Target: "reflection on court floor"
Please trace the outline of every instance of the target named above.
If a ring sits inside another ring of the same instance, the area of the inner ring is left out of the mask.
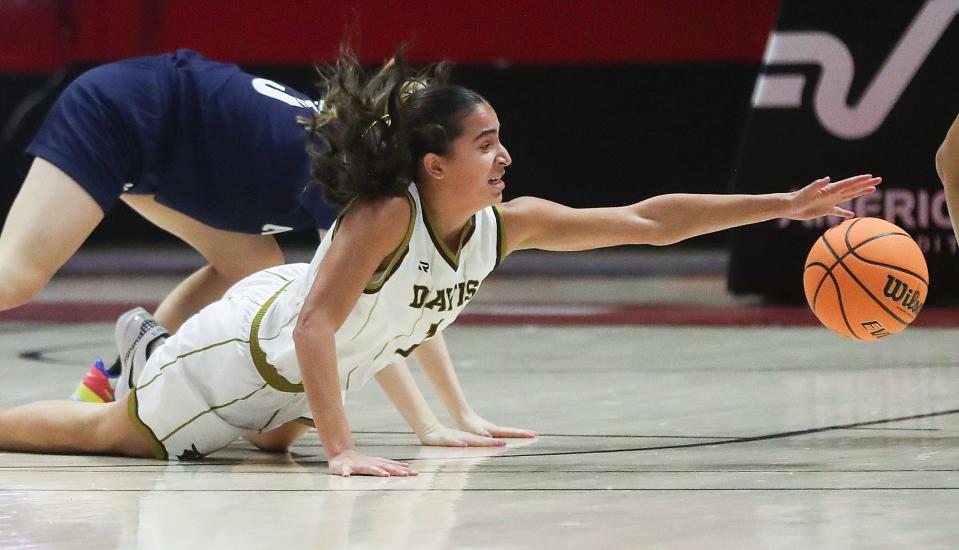
[[[953,513],[959,503],[959,354],[956,329],[913,328],[880,344],[863,345],[841,339],[819,327],[779,328],[512,325],[451,327],[446,335],[466,391],[478,412],[494,421],[540,431],[540,439],[495,450],[421,448],[375,384],[351,396],[347,406],[359,446],[372,453],[412,461],[421,474],[415,479],[336,478],[326,475],[323,451],[314,432],[306,435],[291,458],[259,453],[242,441],[201,461],[181,464],[118,458],[0,454],[0,548],[335,548],[706,547],[729,548],[956,547],[959,536]],[[89,359],[112,356],[110,324],[11,323],[0,324],[0,374],[5,382],[0,406],[68,395]]]

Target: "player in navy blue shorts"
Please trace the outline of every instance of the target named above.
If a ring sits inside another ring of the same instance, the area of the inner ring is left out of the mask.
[[[306,96],[281,84],[245,73],[235,65],[212,61],[193,51],[181,50],[174,53],[123,60],[92,69],[75,80],[58,99],[27,151],[35,159],[0,233],[0,311],[27,304],[79,247],[119,198],[148,220],[186,242],[209,262],[167,294],[155,313],[158,323],[171,332],[204,306],[220,298],[229,287],[252,272],[284,263],[283,253],[272,234],[287,231],[330,227],[336,212],[323,202],[317,185],[309,185],[308,132],[298,119],[311,119],[319,104]],[[425,444],[489,444],[471,434],[507,436],[526,431],[498,427],[466,409],[453,416],[467,433],[444,429],[433,417],[414,429]],[[444,402],[465,404],[441,338],[417,352],[426,373],[442,387]],[[106,369],[91,368],[75,397],[90,401],[113,400]],[[393,383],[409,390],[411,379],[404,365],[397,366]],[[118,374],[119,360],[110,374]]]
[[[119,198],[153,223],[186,241],[204,256],[210,264],[191,276],[166,298],[157,313],[174,330],[200,302],[207,303],[248,272],[283,262],[273,232],[329,226],[336,214],[314,193],[305,192],[309,180],[304,128],[296,122],[298,116],[309,115],[316,106],[306,96],[279,84],[245,74],[237,66],[211,61],[194,52],[182,50],[172,54],[130,59],[95,68],[76,79],[58,100],[26,152],[36,158],[7,219],[0,242],[1,270],[0,309],[9,309],[28,302],[75,251]],[[35,242],[45,243],[39,255]]]
[[[328,227],[336,215],[309,186],[306,132],[296,118],[310,115],[317,105],[305,95],[277,83],[243,73],[237,66],[208,60],[196,52],[181,50],[171,54],[122,60],[87,71],[69,86],[59,98],[26,152],[36,158],[7,218],[0,240],[0,311],[29,302],[74,253],[119,198],[155,225],[179,237],[199,252],[209,263],[179,284],[162,302],[155,314],[162,324],[174,331],[188,317],[217,298],[239,279],[260,269],[283,263],[283,254],[272,234],[284,231]]]

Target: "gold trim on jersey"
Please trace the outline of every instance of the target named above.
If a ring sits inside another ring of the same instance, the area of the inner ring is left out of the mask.
[[[290,393],[302,393],[304,389],[302,383],[294,384],[280,375],[275,366],[269,363],[265,353],[260,346],[259,329],[263,318],[269,308],[275,301],[294,281],[290,281],[285,284],[270,297],[257,312],[253,320],[250,333],[249,343],[252,360],[259,374],[268,385],[279,391]]]
[[[168,454],[164,446],[160,441],[151,428],[144,423],[140,418],[138,412],[137,389],[133,388],[128,397],[127,407],[128,415],[135,428],[145,439],[153,454],[153,457],[159,460],[168,460]]]
[[[405,197],[409,203],[411,212],[410,219],[407,231],[402,242],[393,253],[389,263],[386,268],[380,271],[372,277],[364,290],[364,294],[373,294],[378,292],[389,279],[399,268],[409,251],[409,244],[415,227],[416,215],[416,204],[411,194],[407,191]]]
[[[425,207],[421,205],[421,209],[423,220],[430,238],[440,255],[453,270],[457,271],[460,258],[460,254],[472,236],[475,230],[475,214],[469,219],[461,231],[460,236],[459,243],[456,253],[452,252],[446,245],[443,240],[438,238],[431,223]]]
[[[494,270],[507,255],[506,246],[506,238],[502,215],[499,206],[493,205],[492,209],[497,226],[496,253],[496,260],[494,264]]]

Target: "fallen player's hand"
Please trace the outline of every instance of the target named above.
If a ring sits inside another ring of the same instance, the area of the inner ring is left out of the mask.
[[[368,456],[354,449],[343,452],[329,460],[329,469],[331,474],[346,477],[354,474],[359,475],[370,475],[380,477],[396,476],[401,477],[414,476],[418,474],[408,464],[388,459]]]
[[[499,426],[485,419],[474,412],[470,411],[457,421],[459,428],[467,432],[481,436],[507,438],[534,438],[538,436],[536,432],[529,430],[511,427]]]
[[[428,446],[465,447],[498,447],[507,445],[505,441],[494,439],[487,435],[479,435],[446,427],[442,425],[428,428],[418,436],[422,444]]]

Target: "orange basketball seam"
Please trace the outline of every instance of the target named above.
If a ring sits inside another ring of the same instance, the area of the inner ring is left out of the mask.
[[[857,249],[877,239],[888,236],[903,236],[911,238],[908,234],[902,233],[893,233],[889,232],[876,235],[865,240],[853,247],[848,239],[848,235],[852,228],[863,219],[860,218],[853,221],[848,227],[844,236],[844,241],[848,249],[840,258],[831,248],[824,234],[818,240],[822,240],[837,261],[831,266],[827,266],[823,263],[816,262],[805,266],[804,270],[813,265],[820,265],[826,269],[826,271],[817,286],[814,296],[816,300],[827,275],[830,274],[835,266],[841,264],[843,259],[853,253],[853,256],[865,261],[867,261],[854,253]],[[815,309],[815,299],[813,307]],[[928,289],[928,282],[926,286]]]
[[[835,286],[837,294],[837,300],[844,323],[849,332],[854,338],[862,340],[852,329],[845,311],[842,295],[841,287],[835,277],[831,272],[827,272],[828,277],[831,279]],[[828,243],[826,243],[826,244],[828,248]]]
[[[855,256],[854,252],[863,246],[880,238],[890,236],[904,236],[912,238],[908,234],[902,233],[881,233],[883,234],[876,235],[865,240],[848,250],[840,258],[830,246],[830,251],[837,260],[829,269],[831,271],[835,266],[841,264],[842,260],[851,254]],[[828,242],[823,238],[824,243],[828,246]],[[847,246],[849,244],[847,240]]]
[[[884,233],[877,235],[862,242],[853,247],[848,239],[848,234],[854,226],[862,220],[862,217],[853,221],[848,227],[843,237],[848,249],[840,258],[836,255],[835,251],[831,249],[824,234],[817,240],[822,240],[829,250],[837,260],[832,266],[828,266],[821,264],[826,270],[817,287],[815,294],[816,299],[827,275],[831,273],[834,267],[842,262],[842,260],[850,254],[854,254],[855,250],[862,246],[879,238],[892,235],[898,235],[909,236],[901,233]],[[804,271],[809,267],[816,264],[809,264],[805,266]]]
[[[927,280],[920,275],[902,267],[868,259],[857,254],[854,248],[850,248],[849,252],[856,258],[866,263],[895,270],[912,276],[918,279],[928,288],[929,284]],[[903,236],[911,240],[911,236],[905,234],[893,233],[891,234],[885,234],[880,236]],[[844,240],[849,248],[850,244],[847,233]],[[849,254],[845,254],[844,258]]]
[[[860,287],[870,298],[893,318],[906,327],[909,323],[900,318],[869,291],[867,287],[859,280],[849,267],[844,264],[838,255],[829,244],[828,241],[823,240],[826,247],[826,249],[837,259],[837,265],[841,265],[846,272]],[[875,237],[878,238],[888,234],[884,234]],[[848,255],[848,253],[843,256],[843,258]]]
[[[824,268],[825,271],[814,293],[812,307],[814,311],[818,300],[818,296],[824,282],[826,278],[826,276],[830,274],[830,268],[823,263],[819,262],[814,262],[806,265],[804,271],[812,267],[818,266]]]

